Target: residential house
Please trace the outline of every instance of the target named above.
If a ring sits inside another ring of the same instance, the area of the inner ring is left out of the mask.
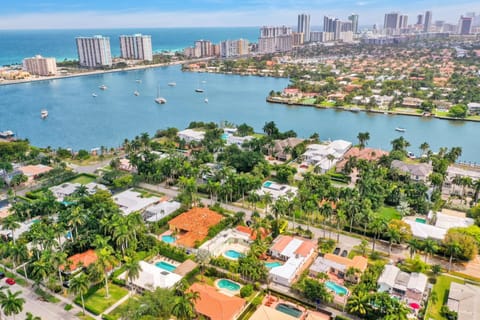
[[[405,97],[402,102],[402,106],[410,108],[416,108],[420,107],[423,100],[418,98],[409,97]]]
[[[223,219],[222,215],[207,208],[202,208],[194,207],[188,211],[174,218],[168,222],[170,230],[174,232],[176,237],[176,244],[188,247],[194,247],[199,242],[203,241],[208,234],[209,228],[215,226]]]
[[[178,274],[161,269],[152,264],[148,263],[144,261],[139,261],[140,271],[138,275],[139,276],[132,279],[133,285],[143,290],[154,290],[157,288],[171,288],[183,278]],[[126,274],[124,277],[128,282],[130,279],[126,279]]]
[[[253,230],[247,227],[238,228],[223,230],[213,238],[203,244],[199,249],[207,250],[212,256],[216,257],[222,254],[227,246],[229,246],[232,244],[238,245],[238,247],[244,247],[246,252],[250,246],[253,241]]]
[[[246,301],[242,298],[234,296],[228,296],[220,292],[215,288],[205,284],[195,283],[187,290],[190,292],[198,292],[199,298],[194,301],[194,307],[196,312],[210,320],[234,320],[240,315],[246,305]]]
[[[429,176],[433,171],[433,166],[429,163],[422,163],[414,164],[406,163],[402,161],[398,160],[393,160],[391,164],[391,168],[396,168],[400,171],[409,175],[413,181],[418,181],[427,182]]]
[[[164,201],[154,205],[146,208],[146,209],[143,213],[143,217],[145,221],[150,222],[155,222],[160,220],[172,214],[181,207],[181,203],[174,201]]]
[[[82,184],[78,183],[71,183],[67,182],[50,188],[49,189],[54,195],[58,201],[63,201],[65,197],[72,195],[78,188],[82,186]],[[107,186],[93,182],[91,182],[83,186],[87,189],[86,190],[88,194],[95,194],[99,190],[108,190]]]
[[[336,140],[326,144],[314,144],[308,145],[306,151],[302,156],[303,161],[308,165],[313,165],[321,168],[320,171],[324,173],[333,168],[338,161],[342,159],[344,155],[351,147],[352,143],[347,141],[341,140]]]
[[[450,195],[467,196],[473,196],[474,192],[475,192],[474,188],[468,186],[464,186],[457,180],[464,178],[470,178],[474,182],[480,179],[480,167],[474,167],[454,165],[450,165],[447,169],[446,176],[444,183],[442,187],[442,193]]]
[[[380,149],[366,148],[361,149],[357,147],[353,147],[347,151],[344,155],[342,160],[337,163],[336,168],[337,171],[342,171],[349,158],[353,157],[359,160],[373,161],[377,161],[383,156],[388,156],[389,152]]]
[[[177,134],[180,140],[184,140],[188,143],[195,142],[200,142],[204,139],[205,133],[204,131],[195,130],[191,129],[185,129],[187,130],[179,131]]]
[[[272,307],[264,305],[260,305],[257,309],[252,315],[249,319],[250,320],[264,320],[268,319],[281,320],[295,320],[299,318],[287,314],[283,312],[279,311]]]
[[[92,248],[84,252],[76,254],[68,258],[66,265],[61,265],[60,268],[61,271],[66,274],[73,274],[83,268],[86,268],[97,261],[98,258],[96,253]]]
[[[468,109],[468,113],[471,115],[479,115],[480,113],[480,103],[474,102],[472,102],[467,104]]]
[[[285,261],[283,265],[269,269],[269,278],[278,284],[283,285],[288,287],[298,278],[300,274],[306,267],[315,253],[316,243],[310,240],[290,236],[280,235],[274,241],[269,251],[269,253],[273,258]]]
[[[328,253],[322,257],[318,257],[312,265],[309,270],[309,274],[315,278],[319,273],[328,273],[332,274],[341,279],[346,279],[351,282],[358,283],[360,279],[361,274],[365,271],[368,265],[368,261],[365,257],[361,256],[356,256],[351,259]],[[357,274],[347,277],[346,274],[349,268],[353,268],[358,270]]]
[[[276,200],[281,197],[290,198],[291,198],[290,194],[294,197],[299,189],[297,187],[293,187],[289,185],[283,184],[279,184],[272,181],[267,181],[263,183],[262,187],[258,190],[256,192],[259,196],[263,196],[267,193],[271,194],[272,198]]]
[[[130,172],[136,172],[136,168],[131,164],[130,160],[126,158],[123,158],[119,160],[119,164],[118,169],[123,171]]]
[[[148,207],[159,202],[160,198],[153,196],[148,197],[144,197],[141,193],[129,189],[129,190],[124,191],[113,196],[114,201],[120,208],[122,212],[126,215],[136,211],[142,212],[144,210]]]
[[[457,320],[480,320],[480,287],[469,284],[462,284],[454,282],[451,282],[450,287],[447,304],[448,308],[452,311],[457,312]]]
[[[291,155],[293,150],[296,146],[304,141],[303,139],[295,138],[291,137],[286,139],[280,140],[274,140],[273,155],[277,160],[282,161],[286,161],[291,159]]]
[[[409,303],[414,302],[419,303],[423,300],[425,291],[427,286],[428,278],[424,273],[412,273],[410,274],[402,271],[397,267],[391,264],[386,264],[384,269],[377,282],[379,292],[386,292],[401,299],[405,300]]]
[[[37,165],[30,165],[19,167],[18,170],[28,178],[27,184],[28,183],[32,183],[34,179],[37,179],[40,175],[48,172],[52,170],[53,168],[49,166],[39,164]]]

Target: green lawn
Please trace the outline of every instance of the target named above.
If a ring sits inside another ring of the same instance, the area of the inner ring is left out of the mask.
[[[85,302],[85,308],[91,312],[98,315],[105,311],[108,308],[127,294],[128,290],[113,284],[109,284],[109,291],[110,297],[106,298],[105,295],[105,288],[102,284],[100,287],[96,286],[91,288],[88,293],[84,296]],[[75,303],[81,307],[81,301],[80,297],[75,298]]]
[[[120,319],[127,306],[128,302],[132,299],[136,299],[138,297],[136,296],[131,298],[130,298],[116,308],[111,312],[108,315],[112,318],[116,319]]]
[[[78,319],[85,320],[95,320],[95,319],[87,315],[83,315],[82,312],[80,312],[76,314],[76,316]]]
[[[395,208],[391,207],[381,207],[378,211],[379,214],[383,217],[387,219],[387,221],[389,221],[393,219],[401,219],[401,216]]]
[[[73,179],[67,182],[73,183],[77,183],[85,185],[87,184],[95,181],[95,178],[87,175],[82,174],[80,175],[79,175]]]
[[[425,318],[426,319],[444,320],[445,318],[440,315],[441,306],[447,303],[448,297],[448,293],[450,286],[450,282],[465,283],[461,280],[456,278],[442,275],[437,278],[437,281],[433,288],[432,292],[436,292],[438,300],[434,305],[430,300],[429,302]]]
[[[307,99],[303,99],[302,98],[301,103],[310,104],[314,104],[316,100],[315,98],[305,98]]]

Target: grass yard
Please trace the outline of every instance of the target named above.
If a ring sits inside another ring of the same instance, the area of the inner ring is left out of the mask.
[[[161,197],[165,195],[163,193],[155,192],[148,190],[140,188],[134,188],[133,191],[140,193],[143,198],[148,198],[156,196],[157,197]]]
[[[95,178],[88,175],[81,174],[79,175],[73,179],[67,182],[72,183],[77,183],[85,185],[92,182],[95,182],[96,179]]]
[[[85,320],[96,320],[88,315],[84,315],[82,314],[84,313],[80,312],[76,314],[76,316],[78,319]]]
[[[131,298],[130,298],[116,308],[111,312],[108,315],[112,318],[116,319],[120,319],[127,306],[128,302],[132,299],[136,299],[138,297],[133,297]]]
[[[378,212],[381,215],[379,216],[386,218],[388,222],[389,221],[393,219],[397,219],[400,220],[401,218],[401,216],[395,208],[391,207],[381,207]]]
[[[106,298],[105,295],[105,289],[104,285],[92,287],[87,293],[84,297],[85,301],[85,308],[91,312],[98,315],[103,312],[127,294],[128,290],[113,284],[109,284],[109,291],[110,297]],[[81,301],[80,297],[75,298],[75,303],[81,307]]]
[[[450,286],[450,282],[465,283],[461,280],[456,278],[442,275],[437,278],[437,281],[433,288],[432,292],[436,292],[437,296],[437,301],[434,305],[430,300],[429,302],[426,314],[425,319],[430,319],[441,320],[446,319],[440,315],[441,306],[447,303],[448,297],[448,293]]]

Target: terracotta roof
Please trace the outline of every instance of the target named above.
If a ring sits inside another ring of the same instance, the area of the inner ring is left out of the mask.
[[[197,267],[197,263],[189,259],[188,259],[184,261],[184,262],[177,266],[173,273],[177,274],[181,276],[185,276],[186,275],[190,272]]]
[[[380,149],[366,148],[361,149],[361,150],[357,147],[353,147],[347,151],[344,156],[342,161],[336,164],[337,170],[341,170],[343,168],[350,157],[355,157],[358,159],[363,159],[369,161],[374,161],[379,160],[383,155],[387,155],[390,153],[388,152]]]
[[[54,168],[44,165],[28,165],[26,166],[20,167],[19,170],[25,175],[29,177],[32,176],[36,176],[40,174],[48,172]]]
[[[209,228],[217,224],[222,220],[223,216],[207,208],[198,208],[196,207],[176,217],[168,222],[170,229],[175,229],[186,233],[177,235],[177,243],[188,247],[193,247],[196,241],[202,241],[207,236]]]
[[[328,253],[324,255],[324,259],[326,259],[343,265],[347,267],[347,268],[351,267],[356,268],[363,272],[364,271],[366,270],[368,264],[368,260],[362,256],[356,256],[352,259],[347,258],[336,255],[329,253]]]
[[[93,249],[91,249],[82,253],[76,254],[72,256],[67,259],[70,263],[69,268],[72,272],[73,271],[79,268],[80,266],[87,267],[93,263],[95,263],[97,259],[97,255]],[[63,265],[59,268],[63,271],[65,267]]]
[[[236,227],[236,230],[243,233],[248,234],[252,240],[255,240],[257,237],[257,232],[249,227],[243,226],[242,227],[241,225]],[[264,239],[268,236],[268,232],[264,229],[266,228],[260,228],[258,229],[261,234],[261,238]]]
[[[304,257],[308,256],[310,252],[316,248],[316,244],[313,242],[312,241],[304,240],[302,244],[300,246],[295,252],[295,253]]]
[[[274,244],[271,249],[272,251],[281,252],[285,249],[288,244],[293,240],[293,237],[289,236],[280,236],[276,242]]]
[[[195,283],[189,288],[189,292],[198,292],[200,297],[195,302],[195,310],[200,314],[206,316],[211,320],[228,320],[235,319],[239,314],[244,306],[246,301],[243,299],[235,296],[231,297],[218,292],[214,287],[207,285]]]

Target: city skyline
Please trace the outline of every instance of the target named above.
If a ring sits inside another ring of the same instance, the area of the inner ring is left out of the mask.
[[[455,23],[461,15],[471,11],[480,11],[479,2],[468,0],[459,1],[454,4],[450,1],[441,0],[437,1],[427,0],[421,2],[409,0],[403,1],[401,6],[392,1],[365,0],[331,1],[305,1],[247,0],[240,3],[232,0],[222,1],[217,0],[185,1],[184,2],[147,0],[135,4],[130,1],[103,1],[99,3],[92,0],[87,0],[80,3],[68,3],[56,0],[42,1],[26,0],[19,3],[2,5],[0,16],[0,29],[42,29],[77,28],[82,29],[132,27],[224,27],[274,25],[284,24],[291,26],[296,25],[297,13],[304,12],[311,16],[310,26],[320,26],[325,15],[338,17],[344,19],[353,12],[360,15],[359,26],[381,24],[385,13],[392,11],[399,11],[411,17],[409,21],[414,21],[417,15],[429,10],[433,11],[434,20],[444,20]]]

